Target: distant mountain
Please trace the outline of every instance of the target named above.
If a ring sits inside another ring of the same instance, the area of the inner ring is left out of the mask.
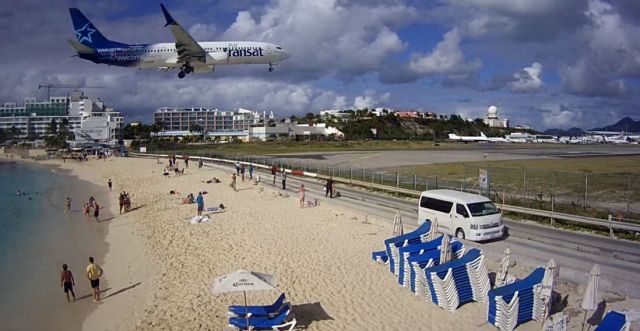
[[[603,127],[591,129],[593,131],[621,131],[636,132],[640,132],[640,121],[634,121],[631,117],[626,117],[614,124]]]
[[[554,136],[582,136],[584,131],[580,128],[575,127],[568,130],[564,130],[555,128],[556,129],[549,129],[543,132],[544,134]]]

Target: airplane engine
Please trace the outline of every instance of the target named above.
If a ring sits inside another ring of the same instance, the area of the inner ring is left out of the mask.
[[[206,60],[206,64],[223,64],[228,62],[228,54],[225,52],[212,52],[207,54]]]

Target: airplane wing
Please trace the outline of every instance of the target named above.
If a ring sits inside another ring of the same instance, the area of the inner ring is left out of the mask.
[[[173,19],[163,4],[161,4],[161,7],[166,20],[165,27],[170,26],[171,31],[176,40],[176,48],[178,55],[178,63],[195,62],[206,62],[206,52],[189,34],[182,26]]]

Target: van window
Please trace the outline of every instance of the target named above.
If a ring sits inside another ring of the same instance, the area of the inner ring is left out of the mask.
[[[469,216],[467,211],[464,205],[462,204],[456,204],[456,213],[464,217],[464,218],[468,218]]]
[[[426,197],[422,197],[421,199],[420,206],[423,208],[434,210],[445,213],[449,213],[451,211],[453,204],[452,202],[442,200],[433,198]]]
[[[467,205],[472,216],[482,216],[496,214],[500,212],[498,208],[491,202],[489,201],[485,201],[487,202],[472,203]]]

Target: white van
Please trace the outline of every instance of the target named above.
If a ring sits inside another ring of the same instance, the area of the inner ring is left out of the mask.
[[[503,237],[503,227],[501,210],[494,205],[493,202],[484,196],[451,190],[440,189],[438,190],[431,190],[422,192],[419,202],[418,223],[421,224],[428,220],[437,221],[439,232],[445,233],[461,239],[466,239],[474,241],[481,241]]]

